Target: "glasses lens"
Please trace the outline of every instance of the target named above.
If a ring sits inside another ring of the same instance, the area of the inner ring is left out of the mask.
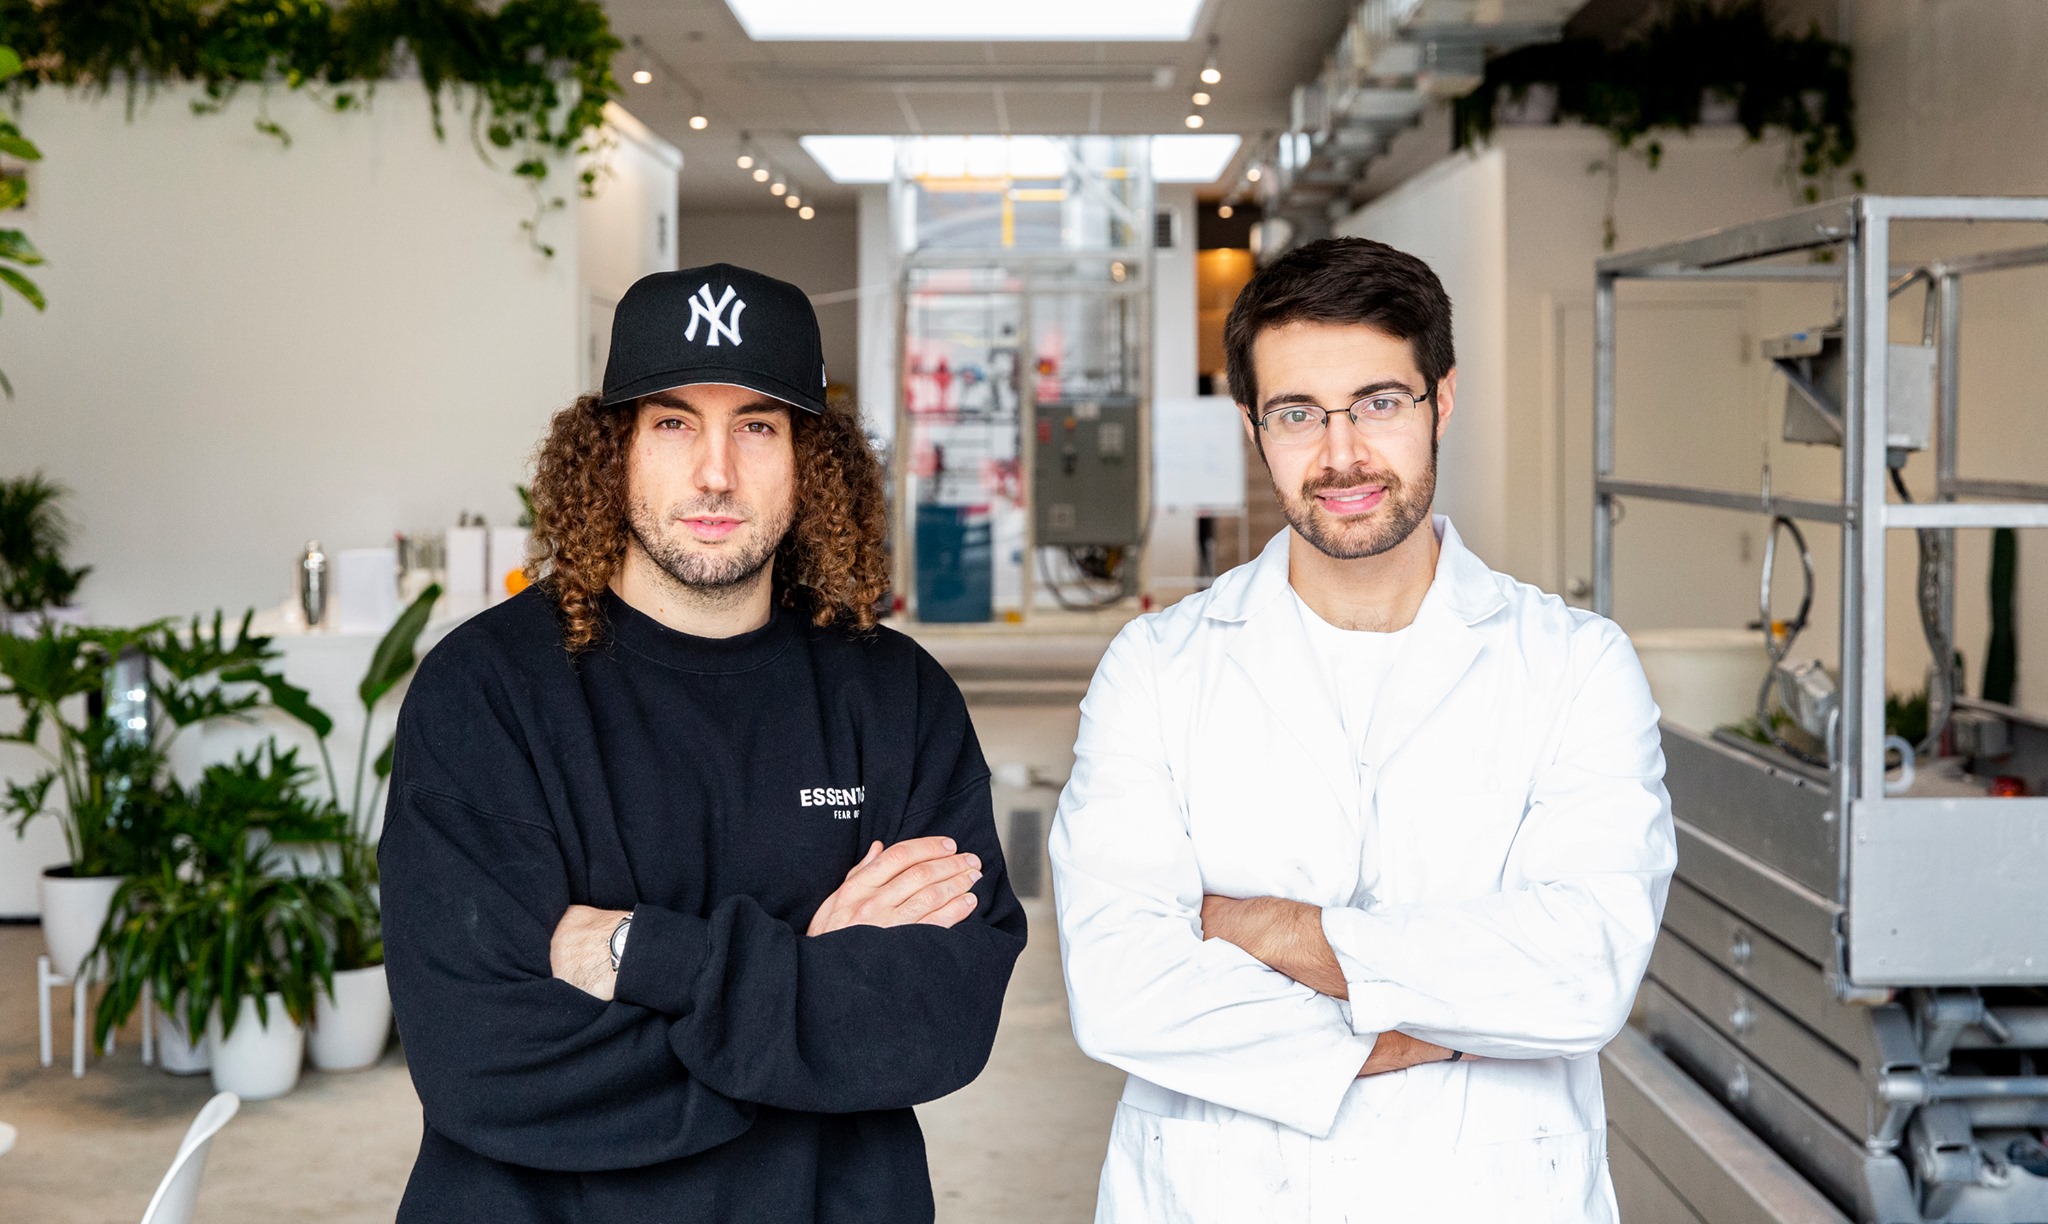
[[[1389,425],[1398,422],[1406,411],[1417,401],[1403,393],[1387,392],[1358,401],[1353,407],[1355,418],[1360,426]]]
[[[1268,414],[1265,419],[1266,430],[1274,440],[1284,443],[1308,440],[1323,432],[1323,413],[1313,408],[1294,407],[1278,409]]]

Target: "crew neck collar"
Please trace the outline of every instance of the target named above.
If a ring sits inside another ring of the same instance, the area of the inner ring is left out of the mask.
[[[612,590],[606,588],[601,597],[601,606],[614,643],[655,663],[681,671],[699,674],[734,674],[754,670],[778,658],[794,642],[799,618],[791,611],[778,605],[772,608],[768,622],[755,630],[725,638],[702,637],[674,630],[631,605]]]

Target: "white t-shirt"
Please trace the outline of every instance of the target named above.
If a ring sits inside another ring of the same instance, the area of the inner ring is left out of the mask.
[[[1352,766],[1355,774],[1377,700],[1395,659],[1407,639],[1408,627],[1389,633],[1341,629],[1323,620],[1289,587],[1304,628],[1337,700],[1345,737],[1353,749]]]

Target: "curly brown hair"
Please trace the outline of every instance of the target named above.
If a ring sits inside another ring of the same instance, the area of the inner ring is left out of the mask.
[[[777,548],[773,568],[774,597],[781,605],[802,610],[820,628],[838,622],[860,630],[871,629],[890,578],[884,547],[886,512],[882,470],[863,433],[857,410],[842,400],[820,415],[791,409],[798,486],[791,528]],[[628,457],[638,417],[639,401],[605,408],[597,395],[584,395],[556,414],[534,458],[532,546],[525,574],[555,601],[569,651],[578,653],[597,643],[604,625],[598,602],[626,553],[629,538]]]

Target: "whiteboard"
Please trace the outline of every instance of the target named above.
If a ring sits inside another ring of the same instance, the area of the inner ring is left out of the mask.
[[[1154,403],[1153,421],[1154,503],[1161,508],[1201,510],[1221,515],[1243,514],[1245,501],[1246,461],[1242,414],[1228,395],[1160,399]]]

